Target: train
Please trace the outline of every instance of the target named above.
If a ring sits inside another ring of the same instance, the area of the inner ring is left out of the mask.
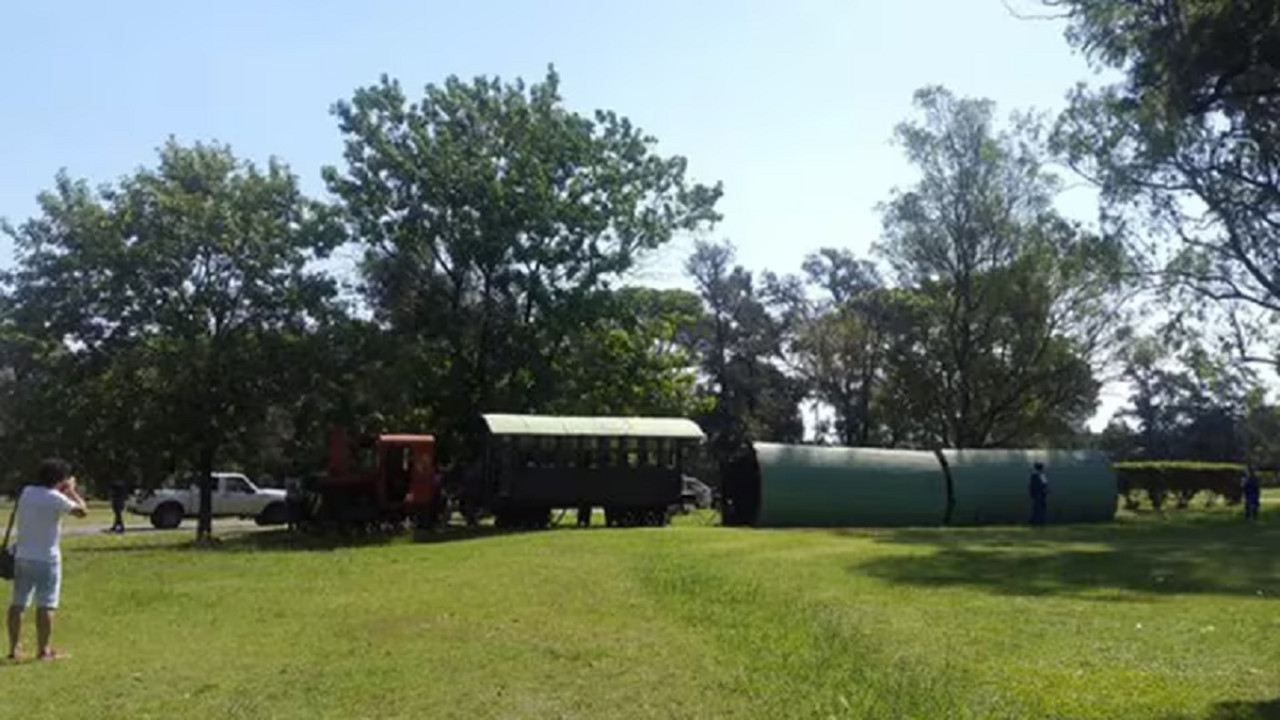
[[[579,525],[590,524],[595,510],[602,509],[606,527],[660,527],[687,504],[690,476],[710,468],[717,475],[715,504],[724,525],[764,527],[879,527],[909,525],[971,525],[1026,522],[1030,512],[1025,483],[1033,462],[1045,463],[1052,481],[1051,522],[1103,522],[1113,519],[1118,505],[1118,480],[1105,454],[1093,451],[1025,450],[915,450],[833,447],[752,442],[725,455],[711,457],[703,430],[691,418],[581,416],[482,414],[468,431],[469,453],[444,468],[437,463],[435,436],[428,434],[389,434],[352,438],[337,430],[331,435],[328,468],[288,495],[290,526],[311,531],[442,530],[458,515],[469,528],[490,519],[496,528],[541,529],[551,526],[557,514],[576,509]]]
[[[491,518],[496,528],[549,528],[557,511],[577,510],[580,525],[589,524],[594,510],[602,509],[607,527],[664,526],[687,499],[686,481],[699,459],[705,462],[705,434],[693,419],[670,417],[581,417],[490,413],[481,415],[470,429],[467,456],[443,468],[437,461],[435,436],[428,434],[384,434],[352,437],[342,430],[331,431],[327,468],[288,490],[287,503],[290,526],[305,532],[367,532],[411,527],[421,530],[444,529],[456,514],[471,528]]]

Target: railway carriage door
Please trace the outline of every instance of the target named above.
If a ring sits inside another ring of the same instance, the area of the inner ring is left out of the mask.
[[[385,495],[383,502],[397,504],[403,501],[409,489],[412,456],[408,447],[401,445],[391,445],[386,447],[383,454],[384,484]]]
[[[411,467],[409,479],[409,489],[416,503],[426,502],[428,498],[433,498],[441,491],[437,485],[436,470],[433,445],[423,444],[408,447],[411,460]]]
[[[514,463],[512,441],[511,437],[503,436],[494,438],[491,447],[491,462],[486,463],[482,495],[486,499],[499,496],[502,490],[503,478],[512,472]]]

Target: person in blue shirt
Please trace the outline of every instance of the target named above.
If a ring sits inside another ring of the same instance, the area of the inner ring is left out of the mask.
[[[1046,523],[1047,517],[1047,508],[1048,482],[1043,462],[1035,462],[1030,478],[1029,489],[1032,505],[1031,521],[1032,525],[1042,525]]]
[[[1250,465],[1241,480],[1245,510],[1245,520],[1257,520],[1260,503],[1260,483],[1254,468]]]

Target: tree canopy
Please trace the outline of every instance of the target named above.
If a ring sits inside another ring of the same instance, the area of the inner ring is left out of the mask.
[[[1272,270],[1280,260],[1280,81],[1280,16],[1273,2],[1201,0],[1048,0],[1068,21],[1067,40],[1097,65],[1120,73],[1122,80],[1096,89],[1082,84],[1071,95],[1071,106],[1061,119],[1056,143],[1065,160],[1101,189],[1111,232],[1137,246],[1164,287],[1189,297],[1191,309],[1225,311],[1228,316],[1221,339],[1234,345],[1237,355],[1248,357],[1256,342],[1272,346],[1270,356],[1249,358],[1275,364],[1272,326],[1280,309],[1280,286]]]
[[[720,218],[715,208],[722,188],[687,182],[685,158],[657,154],[656,140],[613,111],[599,111],[590,119],[563,107],[557,73],[551,68],[542,82],[529,86],[483,77],[468,83],[451,76],[441,85],[427,85],[420,101],[409,101],[399,83],[386,77],[333,107],[345,140],[345,169],[325,168],[324,176],[365,256],[362,266],[366,299],[380,322],[389,327],[417,380],[403,398],[413,407],[430,409],[423,418],[449,427],[470,413],[482,411],[533,412],[567,407],[567,395],[579,391],[577,411],[656,405],[603,399],[591,380],[571,375],[591,353],[602,353],[619,363],[638,362],[658,384],[683,382],[654,358],[637,358],[661,338],[621,338],[627,327],[659,334],[664,318],[636,321],[631,304],[610,289],[644,254],[661,248],[678,232],[709,228]],[[687,401],[667,396],[668,409],[680,408]],[[602,402],[594,409],[582,401],[591,396]]]
[[[85,451],[98,454],[105,475],[157,470],[159,458],[192,459],[207,480],[223,448],[259,442],[270,410],[294,396],[302,339],[333,313],[334,281],[308,267],[308,262],[324,256],[341,239],[328,207],[303,197],[287,168],[274,160],[264,169],[237,160],[225,146],[197,144],[186,148],[170,140],[159,153],[159,163],[94,192],[85,184],[60,175],[56,191],[41,196],[42,216],[9,230],[19,254],[17,271],[11,276],[9,334],[36,378],[35,403],[55,401],[49,410],[81,433],[73,456]],[[209,485],[204,482],[200,535],[209,534]]]

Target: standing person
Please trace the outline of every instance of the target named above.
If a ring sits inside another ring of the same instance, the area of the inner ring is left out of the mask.
[[[116,533],[125,533],[125,528],[123,518],[124,507],[128,496],[128,487],[122,480],[116,480],[111,484],[110,491],[110,496],[112,509],[114,516],[114,520],[110,531]]]
[[[1254,468],[1250,465],[1246,470],[1241,482],[1245,508],[1245,520],[1257,520],[1260,503],[1260,481]]]
[[[1035,462],[1030,478],[1029,488],[1032,505],[1031,524],[1037,526],[1045,524],[1047,517],[1047,509],[1048,481],[1043,462]]]
[[[14,587],[8,614],[9,659],[17,659],[22,615],[34,598],[37,608],[38,657],[43,660],[63,657],[50,644],[54,614],[59,604],[61,585],[61,562],[60,537],[62,516],[68,513],[82,518],[87,514],[86,504],[78,492],[68,463],[59,459],[48,459],[41,464],[36,483],[24,488],[17,501]]]

